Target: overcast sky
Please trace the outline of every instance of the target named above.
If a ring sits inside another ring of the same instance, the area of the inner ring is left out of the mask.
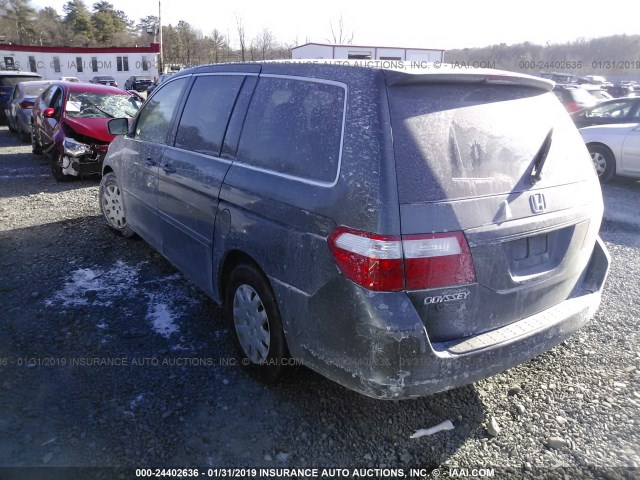
[[[207,35],[215,28],[230,36],[233,45],[237,47],[236,17],[243,20],[248,41],[266,27],[275,35],[277,41],[283,43],[327,42],[331,37],[330,22],[336,27],[341,14],[346,32],[353,33],[353,45],[393,46],[448,49],[485,46],[500,43],[512,44],[527,41],[540,44],[569,42],[581,37],[586,39],[615,34],[640,34],[640,3],[636,0],[619,0],[610,4],[574,3],[560,0],[506,1],[491,0],[469,1],[374,2],[339,0],[326,0],[311,2],[296,1],[234,0],[229,1],[187,0],[162,0],[162,23],[175,25],[182,19]],[[158,0],[109,0],[114,6],[136,22],[142,17],[158,14]],[[52,5],[62,16],[62,8],[67,0],[31,0],[37,9]],[[91,9],[96,0],[85,0],[85,4]]]

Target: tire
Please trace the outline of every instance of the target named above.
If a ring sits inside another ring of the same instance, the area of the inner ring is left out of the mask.
[[[31,136],[29,132],[20,131],[20,137],[22,142],[25,143],[29,143],[30,141]]]
[[[11,133],[16,133],[17,131],[12,125],[8,118],[7,119],[7,124],[8,128]]]
[[[234,268],[229,277],[225,292],[225,311],[230,330],[237,348],[242,357],[242,363],[253,377],[264,383],[269,384],[282,380],[291,368],[285,364],[289,356],[277,302],[266,276],[251,264],[242,264]]]
[[[59,182],[65,182],[74,180],[76,177],[72,175],[68,175],[63,173],[62,168],[62,157],[60,153],[55,149],[50,153],[50,163],[52,174],[55,180]]]
[[[32,125],[31,132],[31,137],[32,153],[36,154],[37,155],[42,155],[43,153],[43,148],[37,141],[34,130]]]
[[[615,159],[613,154],[610,149],[603,145],[589,145],[588,150],[591,156],[595,170],[601,182],[604,183],[609,182],[615,175]]]
[[[125,215],[121,189],[117,181],[116,175],[111,171],[102,177],[99,189],[99,201],[102,214],[107,224],[113,231],[117,232],[126,238],[134,237],[135,233],[127,224]]]

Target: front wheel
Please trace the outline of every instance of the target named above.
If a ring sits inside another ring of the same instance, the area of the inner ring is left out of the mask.
[[[595,170],[601,182],[605,183],[611,180],[615,174],[615,159],[611,150],[603,145],[589,145],[588,150],[591,156]]]
[[[70,181],[75,179],[76,177],[72,175],[68,175],[63,173],[63,168],[62,164],[63,160],[63,157],[61,153],[54,149],[50,154],[50,163],[52,174],[55,180],[59,182],[65,182]]]
[[[281,379],[290,368],[288,364],[289,354],[286,343],[281,319],[275,296],[265,275],[254,266],[249,264],[243,264],[236,267],[232,272],[227,283],[225,298],[225,311],[236,345],[243,357],[242,362],[253,376],[264,383],[273,383]]]
[[[33,126],[31,128],[31,137],[32,153],[36,154],[37,155],[42,155],[43,151],[43,147],[38,143]]]
[[[131,237],[135,235],[134,231],[127,224],[124,208],[121,189],[117,181],[116,175],[111,171],[102,177],[99,189],[99,198],[101,210],[103,217],[110,228],[127,238]]]

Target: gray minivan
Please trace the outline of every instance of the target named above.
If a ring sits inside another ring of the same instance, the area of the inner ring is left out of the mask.
[[[395,399],[425,395],[465,385],[528,360],[568,338],[595,314],[609,266],[609,255],[598,234],[603,212],[600,186],[584,143],[547,80],[505,72],[469,70],[414,70],[367,68],[344,62],[301,62],[201,66],[177,73],[155,90],[134,120],[111,119],[110,132],[121,135],[111,144],[104,166],[99,197],[106,223],[126,236],[138,234],[225,308],[235,340],[251,371],[265,381],[275,381],[294,363],[301,363],[347,387],[374,398]]]

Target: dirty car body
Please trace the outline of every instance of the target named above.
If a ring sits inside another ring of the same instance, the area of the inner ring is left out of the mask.
[[[567,339],[595,314],[609,266],[609,255],[598,235],[603,209],[600,186],[584,143],[564,108],[551,91],[552,82],[507,72],[413,71],[367,68],[351,65],[269,62],[262,64],[204,66],[177,73],[153,92],[125,135],[116,137],[105,161],[101,200],[107,208],[115,197],[125,207],[104,213],[111,226],[127,234],[134,230],[218,302],[225,305],[244,355],[257,365],[286,354],[340,384],[374,398],[395,399],[417,397],[465,385],[528,360]],[[281,329],[288,348],[272,352],[274,335]],[[248,328],[241,322],[243,314],[259,321]],[[252,303],[266,306],[250,313]],[[261,338],[252,344],[249,332]]]
[[[32,145],[34,153],[45,153],[49,155],[53,174],[57,180],[64,180],[84,174],[100,174],[101,166],[110,142],[115,138],[108,132],[107,123],[109,119],[117,117],[131,117],[136,113],[141,103],[137,98],[115,87],[84,83],[66,82],[55,82],[37,98],[32,113]]]

